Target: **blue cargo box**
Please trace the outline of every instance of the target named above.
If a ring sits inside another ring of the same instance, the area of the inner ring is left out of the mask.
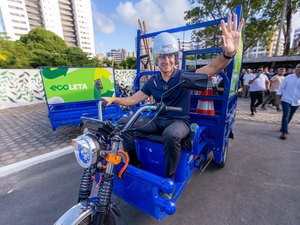
[[[55,104],[49,105],[49,117],[51,124],[53,130],[61,126],[68,125],[72,125],[79,126],[82,122],[81,116],[91,117],[94,118],[98,118],[98,100],[93,101],[77,102],[71,103],[67,103]],[[103,120],[111,120],[114,124],[120,118],[122,114],[119,106],[114,104],[102,110]]]

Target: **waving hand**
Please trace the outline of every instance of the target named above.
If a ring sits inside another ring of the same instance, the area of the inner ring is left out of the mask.
[[[221,21],[222,35],[222,47],[226,55],[229,56],[234,55],[237,50],[239,47],[240,43],[240,39],[242,28],[244,24],[244,17],[240,22],[238,29],[237,26],[237,16],[238,15],[234,14],[234,19],[232,23],[232,14],[229,14],[228,17],[227,27],[223,20]]]

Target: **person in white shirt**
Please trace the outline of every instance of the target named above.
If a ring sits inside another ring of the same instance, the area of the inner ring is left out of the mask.
[[[280,139],[284,140],[287,138],[288,130],[288,125],[297,109],[300,104],[300,64],[299,62],[296,66],[295,70],[295,74],[291,74],[285,77],[285,78],[280,85],[277,91],[276,100],[276,106],[277,104],[278,106],[281,99],[281,103],[283,112],[282,118],[281,127],[280,131],[282,132]]]
[[[249,90],[250,86],[249,87],[249,82],[251,75],[251,71],[252,73],[251,69],[247,69],[246,72],[243,77],[243,96],[244,98],[248,98],[249,94]]]
[[[250,106],[251,116],[254,116],[254,112],[256,112],[256,108],[261,104],[263,103],[263,95],[264,91],[268,89],[270,83],[268,77],[264,74],[263,73],[263,67],[259,67],[257,71],[257,74],[252,74],[251,73],[249,82],[250,88],[250,95],[251,101]]]

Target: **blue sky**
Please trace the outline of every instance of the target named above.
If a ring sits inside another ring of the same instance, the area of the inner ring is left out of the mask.
[[[113,0],[92,0],[92,5],[95,40],[95,44],[96,54],[101,53],[105,53],[113,49],[125,48],[127,50],[132,52],[134,49],[134,41],[138,28],[139,30],[138,19],[145,21],[149,33],[150,32],[185,25],[184,16],[184,12],[190,8],[189,0],[125,0],[121,1]]]
[[[160,30],[172,28],[185,25],[186,21],[184,19],[184,12],[192,8],[188,0],[107,0],[92,0],[92,8],[95,42],[95,46],[96,54],[109,52],[112,49],[124,48],[131,52],[134,50],[134,41],[138,28],[139,30],[138,19],[145,21],[149,33]],[[300,27],[300,12],[293,16],[292,27]]]

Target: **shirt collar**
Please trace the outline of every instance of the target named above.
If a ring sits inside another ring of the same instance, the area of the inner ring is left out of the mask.
[[[175,78],[180,74],[177,69],[174,69],[174,70],[170,78],[171,79]],[[163,80],[161,73],[159,73],[159,77],[158,75],[159,80]]]

